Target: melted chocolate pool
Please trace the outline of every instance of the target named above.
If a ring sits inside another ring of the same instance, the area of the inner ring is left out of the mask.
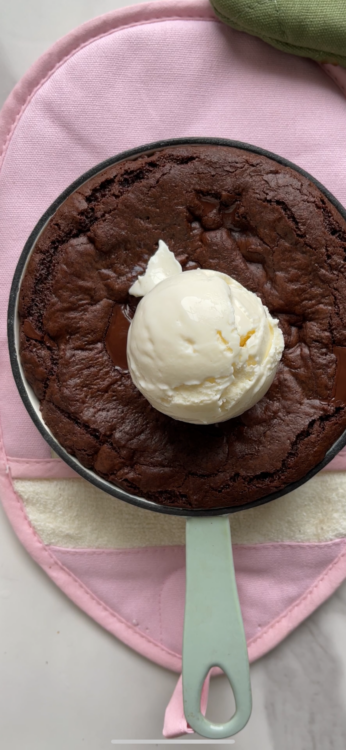
[[[115,366],[123,370],[128,370],[128,366],[126,353],[127,343],[127,336],[131,321],[126,307],[116,304],[115,305],[110,320],[105,339],[105,343],[107,351]]]

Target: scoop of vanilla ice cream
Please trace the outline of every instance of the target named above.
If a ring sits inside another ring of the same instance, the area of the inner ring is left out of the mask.
[[[221,422],[241,414],[263,397],[273,381],[284,346],[283,337],[277,321],[273,319],[258,297],[226,274],[203,269],[181,272],[181,267],[175,273],[152,287],[139,303],[128,333],[127,355],[130,373],[135,385],[156,409],[178,420],[198,424],[207,424]]]

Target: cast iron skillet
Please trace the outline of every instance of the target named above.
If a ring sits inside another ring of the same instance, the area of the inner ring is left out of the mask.
[[[105,492],[127,502],[152,511],[187,517],[186,542],[186,559],[187,581],[183,649],[183,686],[185,715],[189,725],[203,736],[213,739],[228,737],[240,731],[246,725],[251,713],[251,693],[246,643],[235,581],[228,514],[267,503],[294,490],[312,477],[331,461],[346,444],[346,431],[335,441],[322,460],[301,479],[255,501],[239,507],[219,508],[204,510],[189,510],[164,506],[130,493],[100,477],[92,471],[86,468],[60,445],[42,419],[38,401],[24,375],[19,354],[18,296],[25,269],[40,233],[64,201],[85,182],[113,164],[167,147],[200,144],[234,147],[265,156],[302,174],[314,183],[346,220],[346,211],[331,193],[314,178],[296,165],[281,157],[265,150],[242,142],[216,138],[181,138],[152,143],[119,154],[95,166],[76,180],[57,198],[40,219],[28,239],[18,261],[11,288],[8,311],[8,336],[11,365],[18,391],[28,412],[39,431],[54,451],[78,474]],[[208,671],[215,666],[219,667],[227,674],[232,686],[236,704],[236,712],[230,720],[222,724],[214,724],[201,715],[200,696],[203,683]]]

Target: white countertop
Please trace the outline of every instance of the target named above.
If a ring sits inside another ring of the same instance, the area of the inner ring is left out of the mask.
[[[99,750],[112,747],[111,741],[125,739],[160,739],[165,708],[176,684],[177,676],[149,662],[112,637],[70,602],[32,560],[18,542],[2,510],[0,514],[0,687],[1,701],[0,728],[1,746],[7,750]],[[346,582],[332,598],[271,653],[252,666],[253,714],[250,723],[235,739],[236,750],[346,750]],[[0,0],[0,105],[32,62],[57,39],[84,21],[115,8],[132,4],[122,0],[32,0]],[[213,682],[208,712],[211,718],[222,720],[229,715],[229,689],[225,679],[219,678]],[[177,741],[170,741],[173,748],[179,748]]]

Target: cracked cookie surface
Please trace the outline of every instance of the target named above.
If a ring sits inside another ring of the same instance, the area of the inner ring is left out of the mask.
[[[208,145],[174,146],[109,167],[75,191],[58,210],[39,237],[27,268],[20,292],[21,359],[26,377],[39,399],[44,420],[60,443],[87,467],[130,492],[167,505],[191,509],[239,506],[256,500],[302,478],[320,459],[346,427],[346,405],[334,397],[337,373],[336,348],[346,347],[346,221],[318,188],[299,173],[268,158],[239,149]],[[258,295],[279,323],[285,337],[285,349],[275,380],[263,400],[241,416],[218,425],[198,426],[176,421],[154,410],[132,383],[129,372],[114,365],[106,345],[108,327],[119,305],[131,319],[139,302],[127,292],[157,248],[159,239],[164,240],[186,270],[200,267],[224,272]]]

